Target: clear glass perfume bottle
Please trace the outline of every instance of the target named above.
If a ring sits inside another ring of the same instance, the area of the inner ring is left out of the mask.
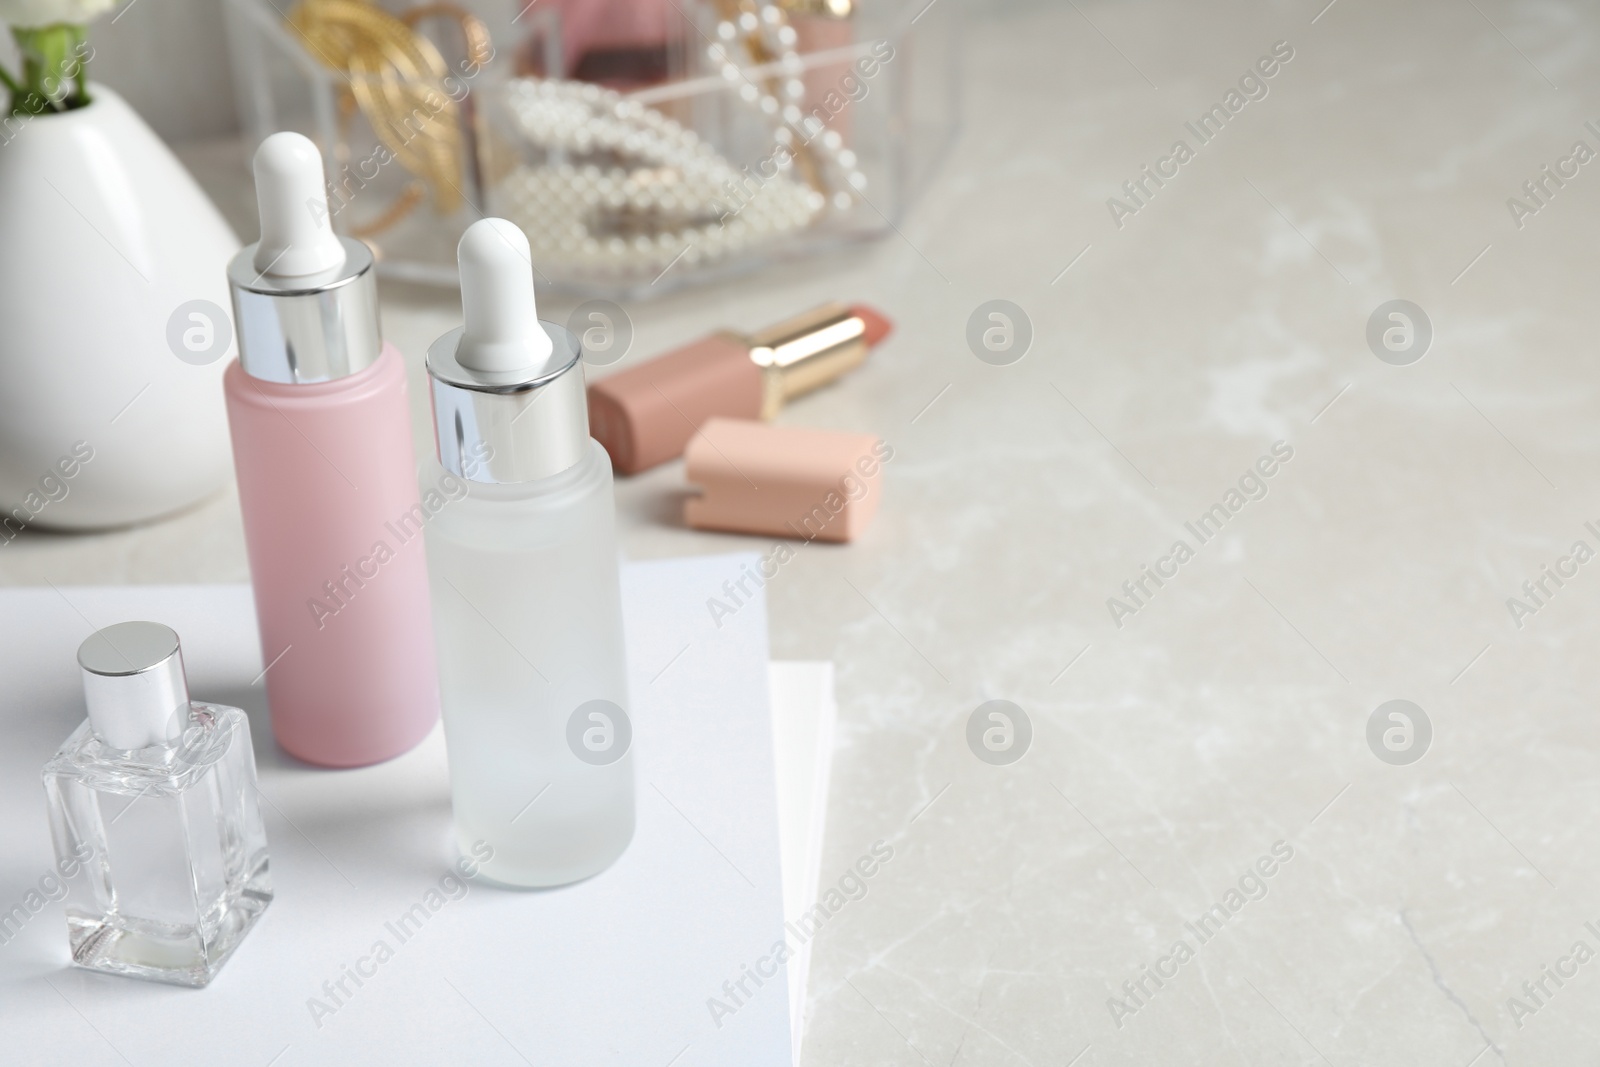
[[[178,636],[171,628],[152,622],[127,622],[102,629],[86,639],[77,651],[89,716],[42,769],[57,859],[81,862],[83,872],[70,883],[66,906],[73,962],[85,968],[189,986],[206,986],[272,900],[265,835],[256,796],[256,774],[247,718],[239,708],[190,701]]]

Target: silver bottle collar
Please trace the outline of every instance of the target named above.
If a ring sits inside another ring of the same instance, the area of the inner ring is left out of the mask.
[[[545,369],[531,377],[521,372],[482,372],[463,367],[455,356],[464,330],[460,326],[440,337],[429,349],[427,361],[438,458],[445,469],[470,481],[492,484],[523,483],[543,479],[569,469],[586,458],[589,434],[581,345],[574,333],[555,323],[539,320],[554,348]]]
[[[228,269],[241,366],[252,378],[284,384],[313,384],[335,380],[363,371],[378,359],[381,347],[372,253],[364,243],[349,237],[339,237],[347,257],[342,265],[321,273],[293,278],[278,278],[254,269],[255,243],[244,248],[231,260]]]

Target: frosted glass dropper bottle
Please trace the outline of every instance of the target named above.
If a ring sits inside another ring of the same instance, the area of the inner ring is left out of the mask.
[[[420,508],[404,365],[399,351],[380,339],[373,256],[363,243],[331,232],[321,156],[309,138],[284,131],[264,139],[253,160],[262,240],[243,249],[227,268],[239,338],[239,359],[225,372],[224,385],[274,733],[282,747],[303,761],[336,768],[366,765],[397,757],[423,740],[438,719],[438,700]]]
[[[634,785],[610,461],[589,434],[580,343],[569,330],[537,318],[529,243],[517,226],[491,217],[470,226],[458,245],[464,324],[435,341],[427,360],[440,465],[468,483],[468,493],[434,516],[426,532],[456,835],[464,855],[493,848],[482,874],[501,884],[528,887],[561,885],[588,877],[608,867],[626,848],[634,829]]]

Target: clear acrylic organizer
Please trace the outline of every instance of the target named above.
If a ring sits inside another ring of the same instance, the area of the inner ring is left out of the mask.
[[[568,51],[559,9],[515,0],[385,7],[362,0],[301,0],[289,7],[266,0],[225,0],[243,128],[252,145],[276,129],[296,129],[320,145],[329,170],[329,205],[336,230],[371,244],[383,276],[444,285],[456,284],[455,245],[465,227],[486,213],[510,218],[528,231],[541,284],[585,296],[635,299],[751,272],[761,266],[883,236],[898,227],[954,138],[959,110],[958,4],[910,0],[698,0],[672,4],[656,79],[614,87],[564,78]]]

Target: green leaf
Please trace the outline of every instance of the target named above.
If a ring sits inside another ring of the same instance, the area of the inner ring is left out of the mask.
[[[87,104],[85,61],[85,27],[78,25],[61,23],[42,27],[12,27],[12,33],[23,59],[22,77],[14,83],[9,77],[5,79],[12,91],[11,114],[38,114],[50,111],[63,111]]]

